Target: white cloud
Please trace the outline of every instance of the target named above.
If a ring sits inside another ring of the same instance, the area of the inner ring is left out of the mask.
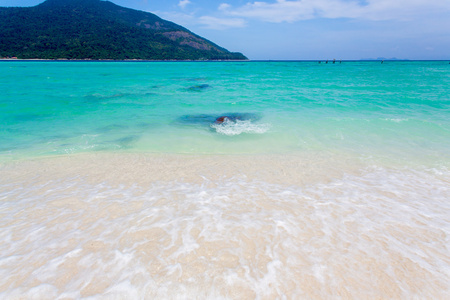
[[[231,5],[230,5],[226,3],[221,3],[218,8],[218,10],[222,11],[227,10],[231,8]]]
[[[203,25],[205,27],[209,29],[213,29],[220,30],[231,28],[240,28],[245,27],[246,23],[244,19],[238,18],[220,18],[209,16],[203,16],[199,18],[199,23]]]
[[[277,23],[282,22],[292,22],[316,18],[350,18],[371,20],[410,19],[420,15],[439,13],[450,13],[450,1],[446,0],[369,0],[365,1],[357,0],[277,0],[274,2],[261,2],[263,1],[250,2],[243,6],[233,9],[228,4],[220,4],[219,9],[229,15],[238,17],[258,19],[258,20]]]
[[[183,9],[185,9],[185,7],[189,4],[190,4],[192,3],[188,0],[181,0],[180,2],[179,0],[178,6]]]
[[[241,28],[247,26],[248,21],[252,19],[266,22],[279,23],[284,22],[293,23],[298,21],[323,18],[330,19],[345,18],[370,21],[387,20],[407,20],[420,21],[425,24],[432,22],[441,24],[438,28],[446,28],[447,21],[450,14],[450,0],[268,0],[264,1],[253,1],[239,7],[223,2],[218,5],[215,13],[199,16],[195,11],[190,14],[183,14],[172,12],[162,14],[185,26],[198,25],[210,29],[222,30],[230,28]],[[179,7],[184,8],[192,3],[188,0],[182,0],[178,2]]]

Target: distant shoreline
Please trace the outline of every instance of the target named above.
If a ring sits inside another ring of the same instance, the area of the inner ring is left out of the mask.
[[[233,62],[237,62],[250,61],[248,60],[175,60],[177,59],[169,60],[158,60],[136,59],[67,59],[63,58],[53,59],[42,59],[36,58],[32,59],[10,58],[0,58],[0,61],[50,61],[73,62],[128,62],[226,62],[228,61]]]
[[[396,59],[392,60],[386,59],[382,60],[374,59],[359,59],[337,60],[333,63],[333,60],[327,59],[289,60],[275,60],[271,59],[265,60],[253,60],[249,59],[245,60],[175,60],[177,59],[169,60],[158,60],[136,59],[68,59],[64,58],[52,59],[44,59],[36,58],[32,59],[10,58],[0,58],[0,62],[9,61],[35,61],[58,62],[316,62],[326,64],[334,64],[338,64],[342,62],[408,62],[445,62],[450,61],[450,59],[434,60],[420,59],[422,60]]]

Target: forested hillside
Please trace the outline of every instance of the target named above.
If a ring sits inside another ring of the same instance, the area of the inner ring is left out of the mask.
[[[22,8],[0,8],[0,57],[16,57],[26,59],[38,58],[43,59],[56,59],[60,58],[75,59],[137,59],[160,60],[210,60],[247,59],[240,53],[232,53],[174,23],[164,20],[153,14],[121,7],[107,1],[93,0],[48,0],[43,3],[34,7]]]

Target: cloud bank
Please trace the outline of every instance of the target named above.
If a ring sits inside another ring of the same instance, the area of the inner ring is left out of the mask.
[[[229,3],[222,3],[218,9],[226,15],[263,21],[276,23],[287,22],[293,22],[318,18],[346,18],[372,20],[407,20],[422,15],[450,13],[450,1],[446,0],[350,0],[278,0],[270,2],[261,1],[249,2],[242,6],[234,8]]]
[[[450,13],[450,0],[281,0],[251,1],[239,6],[231,4],[237,1],[229,0],[229,3],[223,2],[217,5],[215,9],[210,10],[200,9],[195,9],[189,14],[172,12],[163,14],[178,20],[190,20],[188,24],[196,24],[208,29],[220,30],[245,27],[252,21],[271,23],[293,23],[306,20],[319,19],[346,19],[362,21],[416,21],[424,23],[440,20],[446,24]],[[189,0],[180,0],[177,6],[183,10],[188,6],[195,7],[199,5]],[[199,15],[200,10],[204,13]]]

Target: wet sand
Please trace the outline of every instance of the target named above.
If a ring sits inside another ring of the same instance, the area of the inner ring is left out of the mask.
[[[98,153],[43,158],[3,163],[0,168],[0,241],[0,297],[11,299],[83,298],[92,296],[99,299],[121,298],[150,298],[271,299],[283,297],[301,299],[394,299],[423,298],[444,299],[450,293],[449,214],[450,174],[445,170],[431,170],[374,166],[342,154],[262,155],[195,155]]]

